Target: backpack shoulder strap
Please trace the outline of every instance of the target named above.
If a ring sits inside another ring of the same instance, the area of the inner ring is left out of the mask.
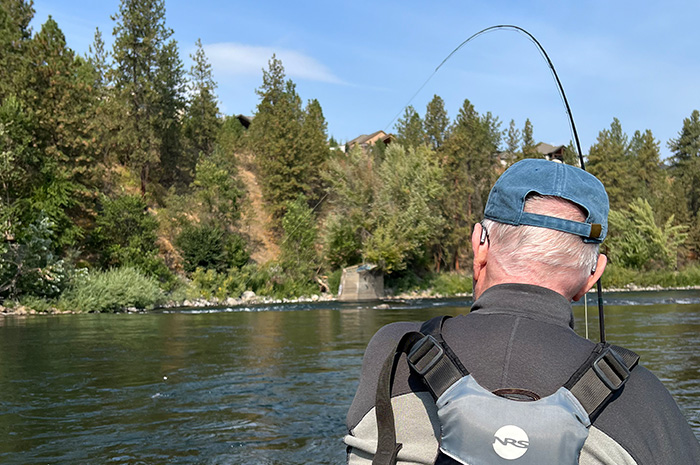
[[[391,392],[397,365],[400,358],[412,345],[424,336],[419,332],[408,332],[400,339],[393,351],[389,353],[383,365],[379,375],[375,400],[375,410],[378,432],[377,448],[371,465],[395,465],[398,453],[403,445],[396,442],[396,435],[393,411],[391,400]]]
[[[391,392],[397,366],[402,354],[406,353],[411,370],[422,377],[435,399],[460,378],[468,373],[456,356],[442,338],[441,331],[444,322],[449,316],[439,316],[424,322],[419,331],[406,333],[398,342],[394,350],[390,352],[382,367],[379,376],[375,400],[375,409],[378,431],[378,441],[377,448],[372,465],[394,465],[402,445],[396,442],[396,435],[393,411],[391,403]]]
[[[421,377],[435,399],[439,398],[453,383],[470,373],[442,337],[442,326],[449,316],[440,316],[427,321],[422,325],[420,331],[424,336],[412,346],[407,356],[408,362],[412,370]]]
[[[634,352],[624,348],[603,343],[598,343],[588,358],[564,385],[577,399],[585,409],[591,420],[600,413],[607,404],[621,389],[629,377],[632,369],[638,364],[639,356]]]

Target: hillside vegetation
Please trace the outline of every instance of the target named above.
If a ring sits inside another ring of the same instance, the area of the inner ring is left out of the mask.
[[[259,100],[252,122],[219,112],[214,77],[200,40],[196,45],[192,68],[185,70],[161,0],[122,0],[114,18],[114,46],[107,51],[98,29],[89,54],[80,57],[70,49],[58,24],[51,17],[35,32],[29,26],[34,13],[31,0],[0,0],[0,193],[0,305],[52,309],[113,311],[129,307],[146,308],[172,300],[237,298],[247,291],[266,296],[293,297],[337,289],[341,268],[365,262],[375,263],[385,273],[387,286],[395,290],[430,288],[444,294],[469,291],[469,237],[474,224],[479,221],[491,185],[507,165],[525,157],[541,157],[529,119],[520,131],[512,120],[506,129],[491,112],[479,113],[466,98],[454,119],[448,117],[443,100],[436,94],[422,115],[409,105],[396,125],[389,144],[345,147],[329,136],[321,104],[313,98],[303,101],[278,58],[271,56],[258,89]],[[616,118],[587,153],[587,169],[602,180],[611,196],[610,235],[603,248],[612,261],[608,285],[621,286],[630,282],[675,285],[699,284],[700,221],[700,112],[694,111],[681,125],[677,138],[666,142],[674,156],[661,162],[659,144],[649,129],[626,134]],[[570,143],[562,158],[565,163],[578,163]]]

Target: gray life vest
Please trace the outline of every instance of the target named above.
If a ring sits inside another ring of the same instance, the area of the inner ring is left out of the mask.
[[[634,352],[604,343],[597,344],[585,363],[553,394],[540,399],[535,393],[518,389],[501,390],[493,393],[479,385],[442,338],[441,329],[446,317],[436,317],[424,323],[419,331],[405,334],[383,365],[379,378],[375,405],[378,429],[378,446],[372,465],[395,465],[401,444],[397,444],[391,398],[391,388],[396,367],[401,355],[406,352],[411,371],[421,377],[436,401],[441,429],[440,447],[435,464],[489,465],[498,464],[531,465],[553,464],[576,465],[592,421],[605,407],[614,394],[621,389],[640,357]]]

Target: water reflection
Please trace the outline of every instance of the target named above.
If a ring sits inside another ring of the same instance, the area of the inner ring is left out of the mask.
[[[344,418],[357,385],[363,351],[371,336],[384,324],[401,320],[422,321],[439,314],[455,315],[468,309],[469,299],[448,299],[437,301],[391,302],[387,305],[315,304],[223,309],[217,312],[192,310],[132,315],[79,315],[0,319],[0,438],[0,462],[9,464],[74,463],[149,464],[342,463],[345,457],[341,437],[345,433]],[[697,376],[700,359],[695,350],[700,338],[700,292],[608,295],[606,326],[609,340],[639,352],[645,364],[668,385],[695,429],[700,433],[700,382]],[[574,307],[578,331],[584,332],[583,307]],[[592,338],[597,337],[597,320],[593,316],[588,323]]]

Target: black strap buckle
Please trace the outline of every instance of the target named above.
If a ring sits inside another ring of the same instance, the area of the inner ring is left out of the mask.
[[[432,335],[427,335],[414,344],[409,352],[407,357],[410,365],[419,375],[425,375],[441,358],[444,354],[444,350],[438,341]],[[437,349],[437,350],[430,360],[424,363],[422,362],[432,349]]]
[[[593,369],[601,381],[612,391],[616,391],[625,384],[630,374],[630,370],[620,356],[613,350],[609,347],[606,347],[593,363]],[[609,377],[605,372],[600,363],[604,361],[608,370],[621,381],[616,382]]]

